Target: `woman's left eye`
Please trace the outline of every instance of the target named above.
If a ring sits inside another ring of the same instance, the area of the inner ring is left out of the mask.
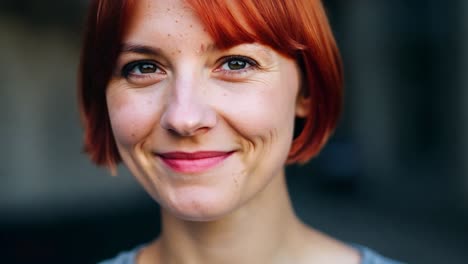
[[[257,67],[258,63],[254,60],[250,58],[242,56],[230,56],[223,59],[223,63],[222,64],[218,69],[222,71],[238,72],[247,70],[253,67]]]

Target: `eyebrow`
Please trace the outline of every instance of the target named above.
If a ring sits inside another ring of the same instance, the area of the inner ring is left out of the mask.
[[[123,43],[125,44],[122,44],[120,49],[120,53],[135,53],[144,55],[148,55],[155,56],[161,54],[162,52],[161,48],[153,47],[145,45],[128,43]],[[205,45],[206,44],[201,44],[199,51],[200,52],[202,53],[215,51],[219,51],[219,49],[215,44],[211,44]]]
[[[145,55],[156,56],[161,54],[162,53],[162,49],[157,47],[155,47],[139,44],[127,43],[123,43],[121,46],[120,53],[133,53]],[[215,44],[210,44],[206,45],[202,44],[199,50],[201,53],[217,51],[221,51],[220,50]],[[262,47],[259,48],[258,52],[262,52],[269,57],[271,57],[271,51]],[[227,50],[234,49],[238,46],[243,44],[239,44],[239,45],[226,49]],[[253,47],[254,49],[258,49],[257,47]]]
[[[134,53],[146,55],[155,55],[160,54],[161,49],[160,48],[156,48],[149,46],[136,44],[124,43],[121,47],[121,53]]]

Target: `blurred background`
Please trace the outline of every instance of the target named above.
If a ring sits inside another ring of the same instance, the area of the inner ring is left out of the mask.
[[[305,222],[346,242],[363,244],[391,257],[410,263],[468,263],[468,82],[468,0],[443,1],[435,0],[356,0],[352,1],[324,0],[344,59],[346,75],[346,98],[345,111],[338,130],[322,154],[307,165],[288,167],[288,182],[296,211]],[[125,168],[119,168],[119,176],[113,177],[106,171],[92,165],[81,151],[82,134],[76,100],[76,76],[86,1],[23,0],[0,2],[0,147],[0,248],[3,263],[93,263],[150,240],[159,233],[158,207],[137,184]]]

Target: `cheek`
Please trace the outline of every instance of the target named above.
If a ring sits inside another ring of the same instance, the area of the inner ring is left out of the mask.
[[[280,127],[284,126],[288,116],[285,112],[289,112],[286,107],[275,104],[273,100],[268,100],[268,96],[262,96],[254,97],[247,100],[239,100],[235,106],[240,110],[231,112],[231,117],[235,120],[234,124],[238,124],[238,129],[247,132],[243,134],[256,135],[261,135],[266,133],[267,131],[277,129]]]
[[[137,144],[149,134],[154,126],[156,112],[154,108],[152,100],[146,100],[130,94],[122,93],[120,94],[115,94],[107,97],[109,116],[115,140],[120,144],[125,146],[129,146]]]
[[[264,89],[258,89],[246,94],[232,95],[225,101],[223,105],[227,111],[226,115],[227,119],[231,120],[233,126],[243,135],[251,137],[266,137],[277,134],[278,135],[288,134],[292,128],[295,115],[295,90],[286,86],[280,86],[278,82],[276,85],[269,86]]]

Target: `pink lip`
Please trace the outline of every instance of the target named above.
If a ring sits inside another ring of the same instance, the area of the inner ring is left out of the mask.
[[[205,171],[219,164],[231,155],[233,152],[207,151],[201,151],[199,152],[188,153],[186,152],[172,152],[157,154],[158,157],[168,166],[175,171],[182,173],[197,173]]]

